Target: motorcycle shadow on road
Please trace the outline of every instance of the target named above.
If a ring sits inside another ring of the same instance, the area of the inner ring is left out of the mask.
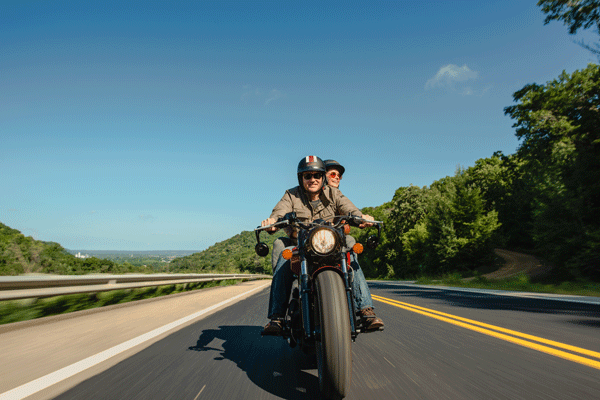
[[[235,362],[238,367],[246,373],[251,382],[263,390],[284,399],[303,399],[320,397],[318,381],[316,359],[314,355],[308,355],[298,348],[291,349],[285,340],[279,337],[261,337],[262,326],[253,326],[223,325],[215,329],[204,330],[194,346],[189,346],[189,350],[201,352],[215,352],[215,361],[229,360]],[[212,345],[214,340],[217,346]]]

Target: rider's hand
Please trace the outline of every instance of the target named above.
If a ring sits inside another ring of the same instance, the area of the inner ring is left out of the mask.
[[[272,218],[267,218],[267,219],[262,221],[261,223],[261,227],[264,227],[272,224],[276,222],[276,219]],[[278,230],[278,228],[276,227],[272,227],[265,230],[268,232],[274,232]]]
[[[359,228],[363,228],[372,226],[375,224],[367,222],[366,222],[359,224]],[[362,217],[365,220],[370,221],[374,221],[374,219],[372,216],[365,214],[363,214]]]

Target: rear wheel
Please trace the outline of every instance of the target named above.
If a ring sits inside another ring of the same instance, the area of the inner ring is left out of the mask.
[[[325,397],[329,399],[342,399],[350,385],[352,369],[351,332],[346,292],[342,279],[335,271],[328,270],[320,273],[315,280],[315,323],[317,332],[320,332],[320,340],[317,339],[316,346],[320,388]]]

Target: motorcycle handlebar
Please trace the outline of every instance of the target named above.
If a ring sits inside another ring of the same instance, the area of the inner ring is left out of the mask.
[[[300,223],[297,218],[295,213],[291,212],[278,219],[275,223],[265,226],[260,226],[255,229],[255,231],[260,231],[275,227],[282,226],[286,226],[291,225],[295,223],[302,228],[307,229],[317,224],[313,222],[306,224]],[[338,219],[338,222],[333,226],[340,226],[343,220],[347,222],[353,226],[358,226],[364,223],[369,223],[375,226],[383,225],[383,221],[372,221],[364,219],[364,218],[352,215],[333,216],[334,219]]]
[[[260,226],[255,229],[255,231],[260,231],[265,230],[270,228],[279,226],[284,225],[288,225],[290,221],[286,220],[279,221],[278,219],[278,221],[272,224],[265,226],[264,227]]]
[[[255,229],[257,244],[255,248],[256,253],[260,256],[265,256],[269,253],[269,248],[266,244],[261,242],[259,236],[261,231],[274,227],[294,225],[303,229],[309,229],[315,226],[321,225],[325,222],[323,220],[312,222],[305,224],[298,221],[295,212],[291,212],[278,219],[275,223],[265,226],[260,226]],[[338,219],[338,223],[332,224],[335,228],[338,228],[345,223],[349,223],[350,225],[359,227],[361,224],[368,223],[377,228],[377,235],[370,236],[367,240],[367,246],[373,248],[377,246],[381,233],[381,229],[383,225],[383,221],[372,221],[353,215],[334,216],[333,219]]]
[[[367,220],[361,217],[351,215],[349,216],[341,216],[340,221],[344,220],[344,218],[348,218],[348,223],[353,226],[358,226],[364,223],[369,223],[375,225],[383,225],[383,221],[375,221]]]

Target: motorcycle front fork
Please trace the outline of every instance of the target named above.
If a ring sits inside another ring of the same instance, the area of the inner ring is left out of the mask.
[[[350,279],[349,276],[349,272],[347,258],[350,259],[350,253],[344,253],[341,258],[341,265],[344,278],[344,282],[346,290],[347,297],[347,301],[350,315],[351,337],[354,342],[358,334],[356,327],[357,326],[355,305],[354,304],[352,285],[351,279],[353,280],[354,276]]]
[[[310,302],[310,298],[309,298],[311,290],[309,286],[309,281],[307,261],[302,256],[301,258],[300,293],[302,317],[302,321],[306,340],[308,341],[312,340],[314,336],[313,331],[314,323],[311,323]]]
[[[310,311],[310,297],[311,289],[309,286],[309,280],[307,264],[306,260],[301,260],[300,290],[300,294],[303,328],[304,326],[305,337],[308,342],[315,338],[314,325]],[[348,264],[346,258],[350,256],[348,252],[341,257],[341,266],[345,288],[346,290],[347,300],[352,340],[355,341],[358,334],[356,327],[357,325],[356,312],[353,297],[352,285],[349,277]]]

